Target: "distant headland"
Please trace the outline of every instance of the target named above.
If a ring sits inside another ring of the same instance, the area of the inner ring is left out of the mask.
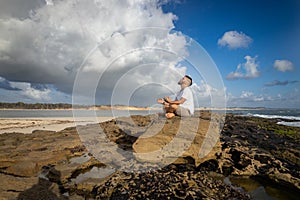
[[[128,106],[124,105],[81,105],[77,104],[59,103],[30,103],[18,102],[14,103],[0,102],[0,109],[8,109],[6,110],[15,109],[30,109],[57,110],[69,110],[73,109],[94,110],[148,110],[153,108],[145,107]]]
[[[40,110],[38,109],[47,110],[70,110],[74,109],[91,110],[155,110],[162,109],[159,107],[141,107],[137,106],[119,105],[82,105],[78,104],[60,103],[28,103],[20,102],[12,103],[4,102],[0,102],[0,109],[4,110],[25,109],[35,109]],[[264,107],[230,107],[222,108],[202,107],[198,107],[200,108],[196,108],[196,110],[262,110],[267,109]]]

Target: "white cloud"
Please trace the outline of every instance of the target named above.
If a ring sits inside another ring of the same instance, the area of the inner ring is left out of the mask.
[[[28,88],[23,91],[24,95],[35,100],[40,101],[50,100],[49,93],[50,95],[50,91],[49,89],[43,90],[43,91],[28,87]]]
[[[187,54],[185,47],[187,42],[182,34],[169,32],[174,26],[173,21],[178,18],[171,13],[163,13],[161,6],[161,1],[137,0],[89,0],[83,1],[63,0],[48,0],[37,6],[32,2],[31,12],[24,19],[25,13],[21,17],[6,15],[0,19],[0,74],[8,80],[29,83],[52,84],[60,91],[71,95],[76,74],[82,66],[81,76],[84,81],[80,82],[78,90],[79,94],[84,96],[98,78],[101,78],[97,86],[96,96],[96,103],[109,103],[112,92],[118,80],[126,74],[126,82],[135,85],[147,82],[165,83],[170,88],[185,71],[185,69],[176,65],[180,61],[179,57]],[[48,93],[41,93],[29,88],[23,94],[38,98]],[[134,68],[149,63],[156,63],[157,70],[149,67],[145,70],[134,70]],[[145,97],[139,101],[145,104],[149,103],[150,99]],[[22,12],[26,13],[22,7],[16,5],[13,9],[15,11],[23,9]],[[141,29],[146,27],[155,27],[157,28]],[[175,81],[165,82],[171,78]],[[160,92],[166,91],[161,87]],[[148,96],[152,94],[148,92]]]
[[[53,1],[51,0],[45,0],[47,5],[51,5],[49,6],[53,5]]]
[[[253,39],[248,36],[242,32],[232,31],[227,31],[229,32],[225,32],[223,36],[218,41],[218,45],[222,46],[226,46],[231,49],[244,48],[248,48],[251,43],[252,43]]]
[[[15,88],[18,88],[20,91],[20,95],[22,95],[31,99],[34,101],[47,101],[51,99],[50,96],[50,94],[51,90],[47,88],[41,90],[33,88],[31,84],[30,83],[22,82],[10,82],[10,85]]]
[[[240,98],[244,99],[245,98],[250,98],[254,96],[255,95],[251,92],[247,91],[242,91],[242,93],[240,97]]]
[[[259,64],[258,63],[256,60],[257,60],[257,56],[252,58],[251,56],[246,56],[243,58],[247,61],[246,62],[238,65],[236,71],[232,72],[231,72],[227,75],[226,79],[230,80],[243,79],[249,79],[256,78],[260,76],[260,73],[258,69]]]
[[[248,91],[242,91],[241,95],[239,97],[235,97],[235,100],[238,100],[246,102],[256,102],[267,101],[271,101],[272,99],[272,97],[268,96],[256,95],[252,92]]]
[[[300,93],[298,89],[294,89],[292,90],[282,91],[282,93],[272,94],[266,92],[262,94],[258,93],[258,94],[248,91],[243,91],[238,95],[234,95],[230,93],[227,94],[228,99],[227,103],[228,107],[257,107],[278,108],[298,108],[299,110],[300,100]]]
[[[218,89],[213,87],[207,83],[205,81],[201,80],[199,86],[197,83],[193,83],[193,84],[194,85],[190,86],[195,98],[194,100],[196,108],[197,107],[226,107],[226,102],[224,102],[224,99],[226,99],[226,88]]]
[[[300,109],[300,91],[297,87],[292,89],[287,90],[283,91],[279,91],[282,93],[272,93],[264,90],[256,93],[257,92],[251,91],[242,91],[239,93],[234,94],[230,92],[226,92],[227,102],[227,107],[256,107],[277,108],[295,108]]]
[[[265,98],[261,96],[253,98],[254,103],[255,102],[268,101],[272,100],[272,98],[270,97]]]
[[[287,60],[275,60],[273,66],[276,70],[283,72],[289,71],[293,71],[294,70],[294,66],[293,63]]]
[[[231,95],[233,94],[228,94],[228,106],[245,107],[258,107],[262,106],[268,107],[272,107],[272,103],[270,103],[271,102],[275,100],[274,98],[270,96],[264,95],[259,94],[259,95],[252,93],[254,92],[246,91],[242,91],[242,92],[239,96]],[[268,102],[269,102],[269,104],[266,106],[265,103]]]

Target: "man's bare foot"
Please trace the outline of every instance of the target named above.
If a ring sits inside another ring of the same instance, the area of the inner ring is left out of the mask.
[[[176,115],[173,113],[167,113],[165,114],[166,118],[170,119],[174,117]]]
[[[158,101],[157,102],[161,104],[163,104],[164,100],[165,99],[160,98],[156,100]]]

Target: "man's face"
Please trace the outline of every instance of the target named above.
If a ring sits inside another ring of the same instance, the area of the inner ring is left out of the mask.
[[[182,77],[178,82],[179,85],[182,85],[184,82],[185,77]]]
[[[184,84],[188,85],[189,83],[189,79],[188,78],[184,76],[184,77],[181,78],[178,82],[179,85],[183,85]]]

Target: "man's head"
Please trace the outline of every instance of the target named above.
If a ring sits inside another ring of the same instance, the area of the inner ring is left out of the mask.
[[[192,85],[192,78],[190,76],[186,75],[180,79],[178,83],[180,85],[188,87],[188,86]]]

